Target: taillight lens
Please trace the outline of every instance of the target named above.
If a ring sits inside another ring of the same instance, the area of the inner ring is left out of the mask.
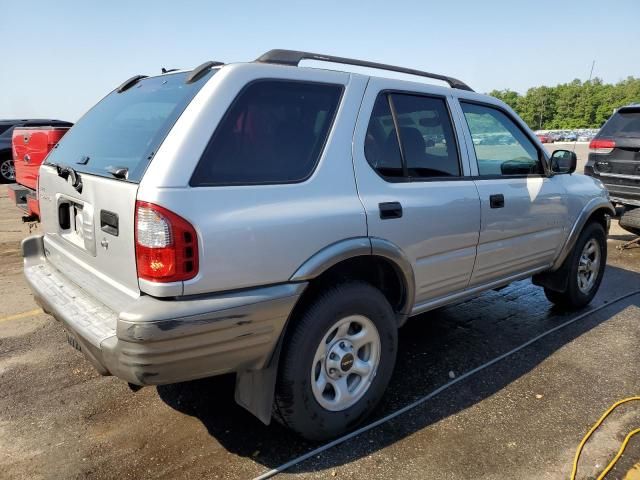
[[[197,235],[191,224],[181,217],[166,209],[152,203],[136,201],[135,233],[137,270],[139,278],[155,282],[172,282],[188,280],[196,276],[198,272],[198,256]]]
[[[594,151],[594,153],[609,154],[615,147],[615,141],[611,139],[604,139],[606,138],[600,139],[594,138],[589,145],[589,149]]]

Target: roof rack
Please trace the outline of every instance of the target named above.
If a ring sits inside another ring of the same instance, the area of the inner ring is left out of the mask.
[[[119,86],[116,90],[117,93],[121,93],[127,90],[137,83],[139,80],[143,79],[148,77],[145,75],[136,75],[128,79]]]
[[[278,64],[293,66],[298,66],[303,59],[323,61],[364,67],[385,70],[425,77],[443,81],[449,84],[450,87],[463,90],[473,91],[470,87],[463,82],[453,77],[385,64],[360,60],[321,54],[299,51],[279,49],[275,49],[267,52],[255,60],[256,62]]]
[[[194,68],[185,80],[185,83],[188,84],[192,83],[196,81],[206,74],[208,70],[214,67],[224,65],[224,62],[212,61],[208,61]]]

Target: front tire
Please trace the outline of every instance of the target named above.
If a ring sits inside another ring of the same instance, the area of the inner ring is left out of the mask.
[[[390,304],[379,290],[364,282],[351,282],[336,286],[321,294],[294,320],[283,349],[276,387],[274,411],[276,419],[305,438],[312,440],[321,440],[337,436],[355,427],[371,414],[381,399],[392,375],[397,351],[397,322]]]
[[[573,250],[560,270],[568,273],[566,289],[562,291],[553,290],[545,287],[544,291],[548,300],[562,308],[569,309],[579,309],[589,304],[597,292],[605,270],[607,254],[607,246],[604,228],[598,223],[593,222],[587,225],[582,232]]]

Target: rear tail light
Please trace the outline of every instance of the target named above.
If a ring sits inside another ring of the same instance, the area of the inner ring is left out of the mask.
[[[610,153],[615,147],[615,141],[611,139],[598,139],[596,138],[591,141],[589,145],[589,149],[594,151],[594,153],[602,154],[606,154]]]
[[[181,217],[166,209],[152,203],[136,201],[135,226],[136,257],[138,276],[142,279],[155,282],[172,282],[188,280],[196,276],[198,272],[198,256],[197,235],[191,224]]]

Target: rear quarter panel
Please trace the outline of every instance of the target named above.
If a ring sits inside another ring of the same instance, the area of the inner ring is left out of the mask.
[[[183,217],[195,227],[199,241],[199,273],[195,278],[184,283],[184,295],[222,291],[285,282],[289,280],[298,267],[319,250],[342,239],[366,235],[366,221],[364,211],[357,194],[351,157],[351,148],[353,129],[366,84],[366,77],[342,73],[293,67],[241,64],[225,67],[206,84],[175,125],[150,165],[140,185],[137,199],[162,205]],[[253,79],[280,78],[340,84],[344,86],[343,97],[326,145],[316,169],[309,179],[301,183],[280,185],[189,187],[189,180],[216,126],[241,88]]]

